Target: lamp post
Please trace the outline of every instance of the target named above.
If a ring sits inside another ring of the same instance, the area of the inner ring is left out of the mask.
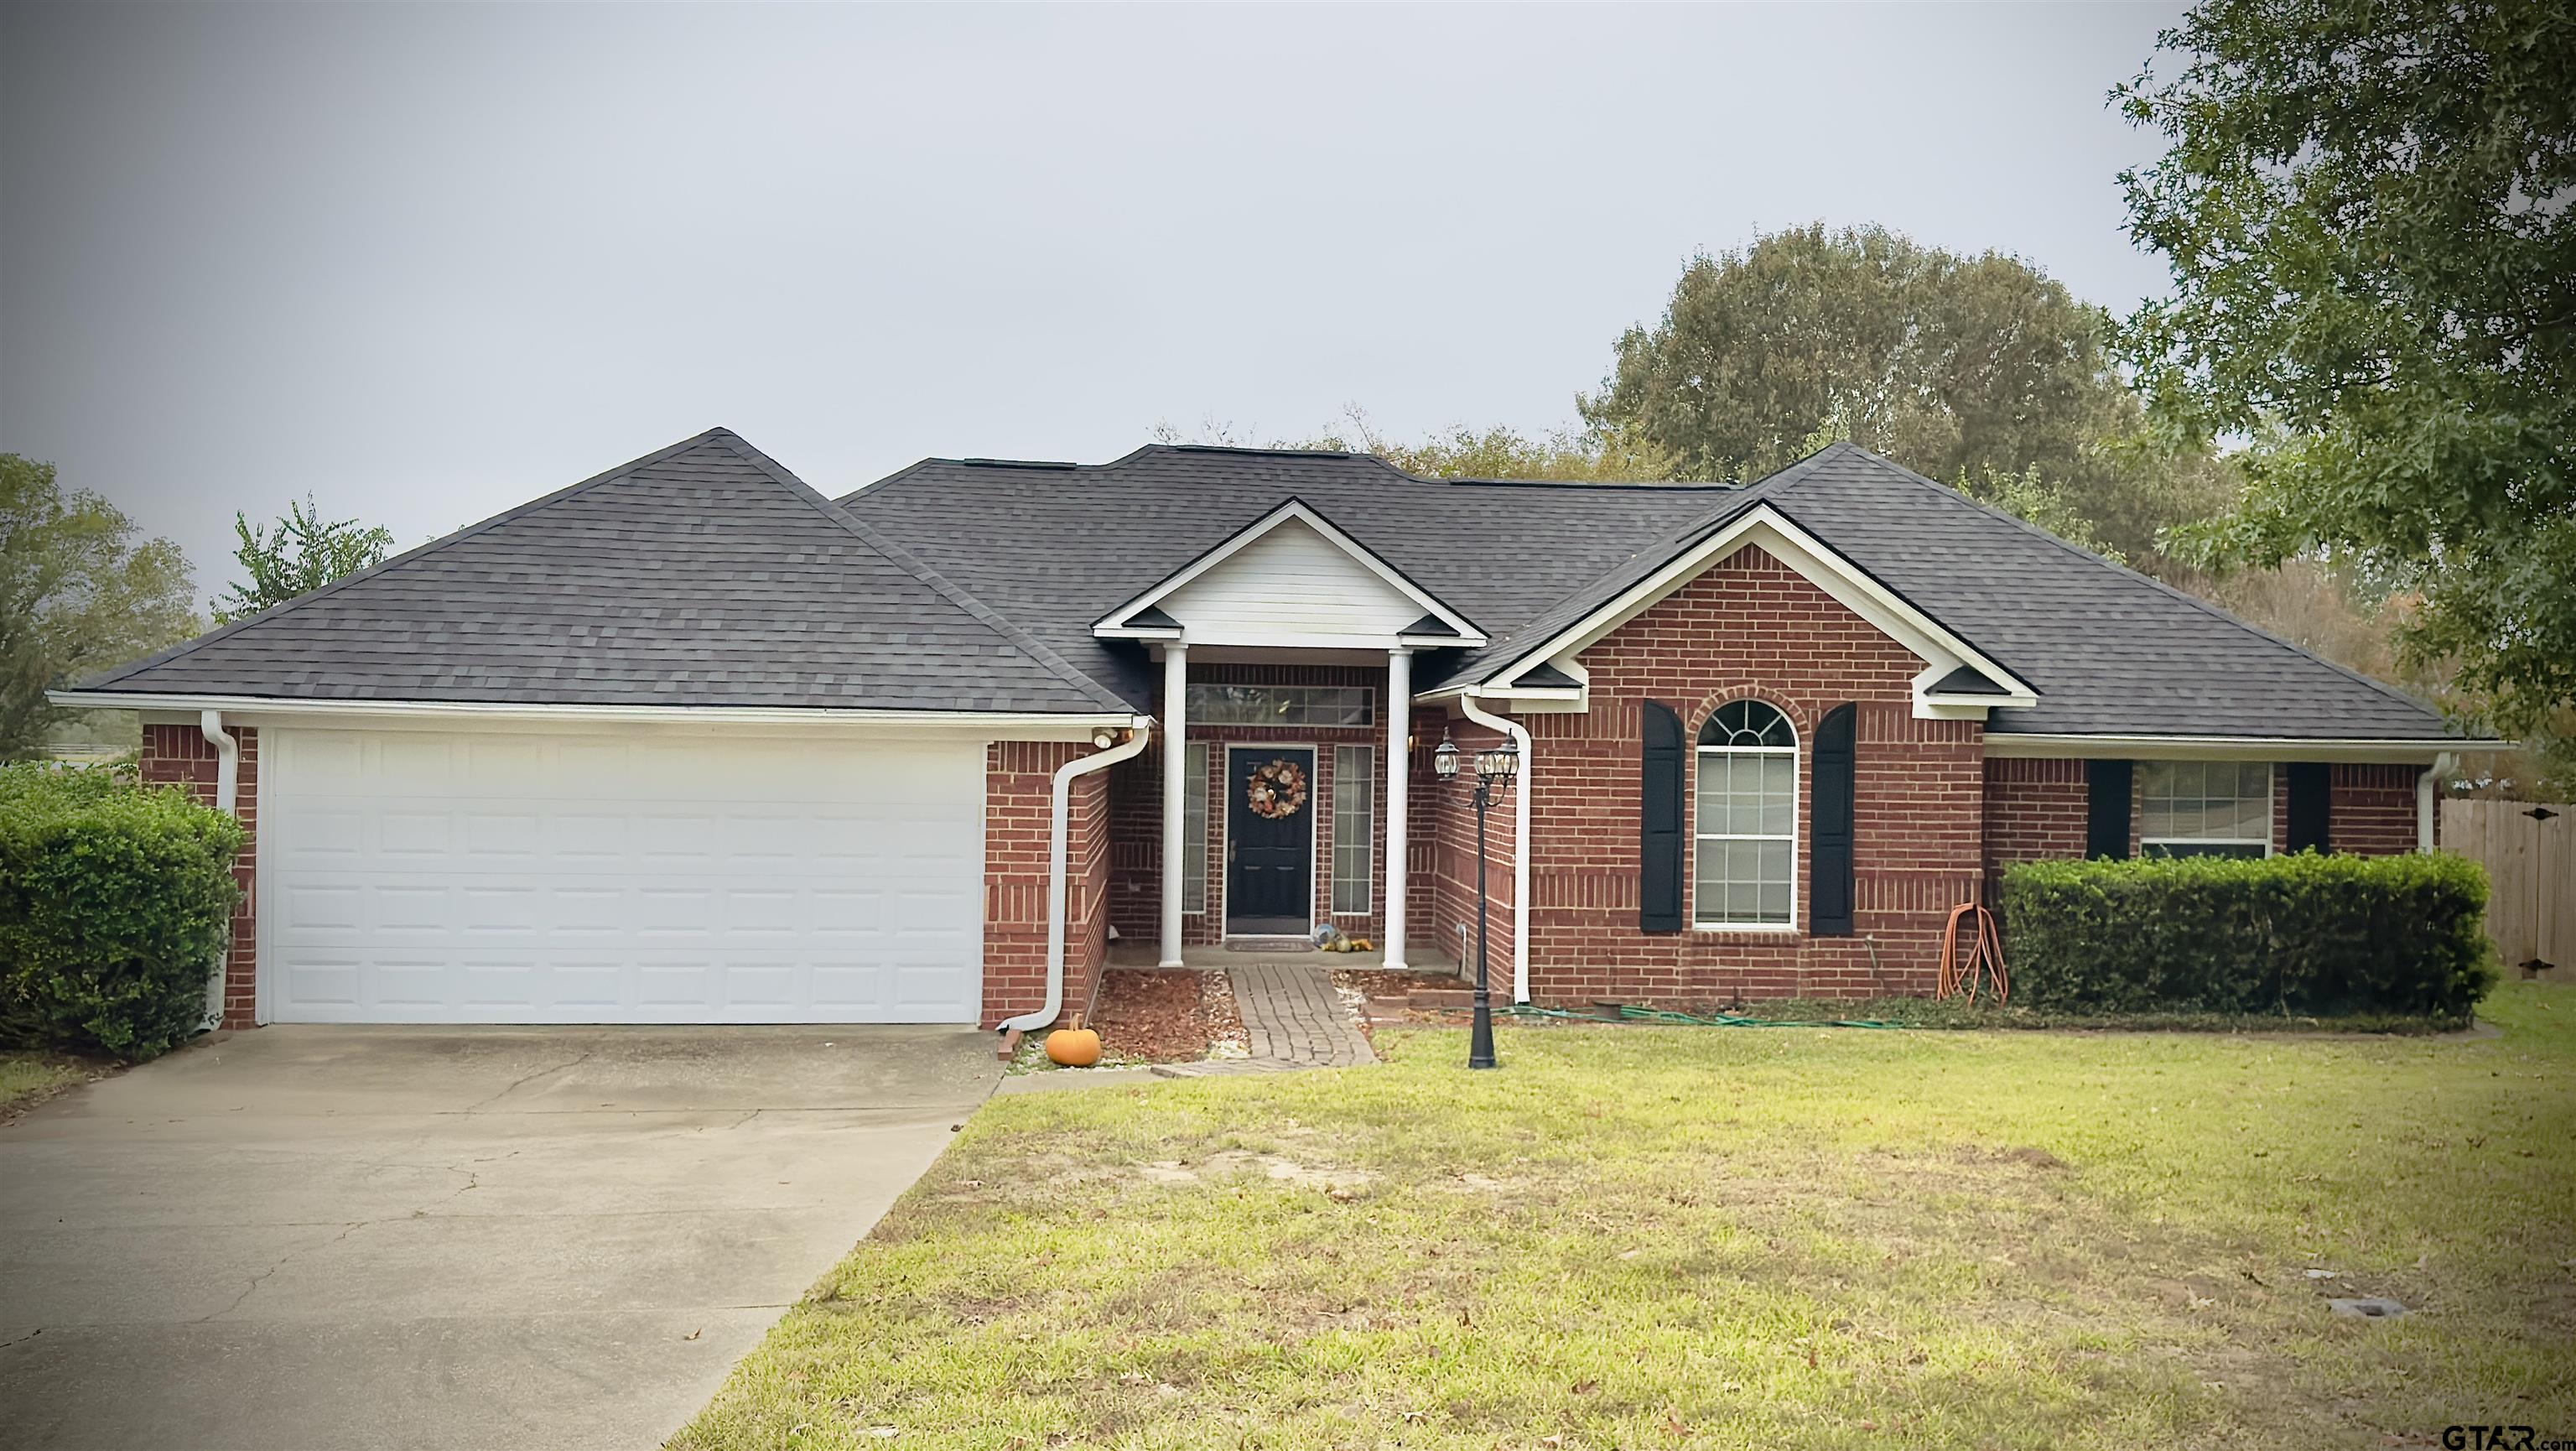
[[[1488,974],[1487,821],[1489,810],[1501,793],[1508,790],[1517,773],[1519,754],[1516,743],[1507,736],[1497,747],[1476,752],[1473,802],[1477,821],[1477,872],[1478,916],[1476,946],[1477,957],[1469,1069],[1489,1069],[1497,1067],[1493,1043]],[[1462,751],[1444,734],[1444,740],[1434,753],[1435,774],[1442,780],[1452,779],[1459,773]]]

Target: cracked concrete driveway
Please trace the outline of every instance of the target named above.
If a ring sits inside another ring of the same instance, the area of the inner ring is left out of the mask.
[[[213,1039],[44,1105],[0,1136],[0,1447],[655,1447],[707,1399],[727,1369],[929,1164],[999,1077],[987,1035],[955,1028],[271,1028]]]

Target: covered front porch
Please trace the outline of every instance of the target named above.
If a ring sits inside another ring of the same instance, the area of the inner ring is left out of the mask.
[[[1419,704],[1417,682],[1441,680],[1458,654],[1488,643],[1478,626],[1294,499],[1093,623],[1094,637],[1135,654],[1159,731],[1144,753],[1111,769],[1106,846],[1112,965],[1180,967],[1244,962],[1237,948],[1299,946],[1324,927],[1368,948],[1321,958],[1334,966],[1455,973],[1470,944],[1451,940],[1473,916],[1474,828],[1433,772],[1433,753],[1454,723],[1464,741],[1527,733],[1466,703]],[[1498,831],[1490,854],[1495,972],[1514,975],[1526,933],[1515,915],[1513,848]]]

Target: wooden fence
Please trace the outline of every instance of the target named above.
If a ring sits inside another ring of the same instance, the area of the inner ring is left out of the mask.
[[[2576,975],[2576,807],[2505,800],[2447,799],[2440,803],[2440,838],[2442,846],[2485,864],[2493,883],[2486,922],[2508,972],[2559,970],[2552,976]]]

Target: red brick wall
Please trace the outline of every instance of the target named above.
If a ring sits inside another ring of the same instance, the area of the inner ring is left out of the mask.
[[[1375,690],[1379,723],[1364,728],[1266,727],[1191,724],[1188,740],[1208,743],[1211,763],[1207,809],[1208,911],[1184,915],[1183,941],[1194,945],[1221,941],[1225,886],[1223,866],[1228,794],[1227,745],[1274,744],[1313,745],[1316,757],[1308,808],[1313,814],[1315,865],[1313,888],[1317,920],[1330,913],[1333,850],[1334,750],[1337,746],[1370,746],[1378,769],[1372,825],[1370,912],[1329,915],[1334,925],[1353,936],[1375,940],[1382,931],[1386,876],[1384,755],[1387,672],[1381,667],[1194,663],[1188,672],[1193,683],[1358,686]],[[1111,818],[1115,835],[1111,871],[1111,916],[1122,939],[1156,943],[1160,933],[1161,814],[1164,740],[1160,735],[1142,756],[1111,769]],[[1158,682],[1150,710],[1159,718],[1165,715]]]
[[[2067,759],[1990,759],[1986,764],[1985,800],[1987,857],[1991,869],[2017,861],[2081,857],[2086,839],[2086,769],[2084,761]],[[2402,854],[2416,850],[2416,782],[2423,767],[2406,764],[2330,764],[2330,840],[2334,851],[2359,855]],[[2273,765],[2272,846],[2279,852],[2287,843],[2288,797],[2287,762]],[[2138,850],[2142,819],[2143,771],[2134,772],[2129,837],[2133,855]]]
[[[2079,759],[1988,758],[1984,768],[1985,856],[1990,869],[2030,860],[2077,859],[2084,855],[2088,836],[2087,762]]]
[[[1915,657],[1766,552],[1750,547],[1716,566],[1582,654],[1592,678],[1589,713],[1528,716],[1534,739],[1533,994],[1542,1003],[1575,1003],[1591,998],[1706,1006],[1742,998],[1930,991],[1947,910],[1976,890],[1984,846],[1983,724],[1912,719],[1910,678],[1922,668]],[[1690,739],[1720,704],[1752,696],[1786,711],[1800,739],[1796,930],[1643,934],[1637,924],[1640,701],[1653,698],[1675,708]],[[1813,731],[1824,712],[1845,701],[1857,702],[1855,936],[1814,939],[1806,934]]]
[[[240,758],[237,780],[236,815],[244,829],[244,844],[233,869],[243,894],[233,919],[231,944],[227,961],[223,1027],[248,1028],[256,1024],[256,900],[259,749],[257,728],[226,727],[239,744]],[[141,778],[149,784],[182,784],[209,807],[216,803],[219,755],[197,725],[152,724],[144,726],[139,761]]]
[[[983,1020],[985,1027],[1044,1006],[1053,776],[1058,767],[1095,749],[1079,743],[997,742],[987,750]],[[1087,1015],[1106,953],[1111,850],[1110,786],[1112,768],[1075,777],[1070,786],[1067,849],[1067,917],[1063,1012]]]
[[[2411,852],[2417,849],[2417,783],[2425,767],[2416,765],[2340,764],[2330,766],[2330,843],[2336,851],[2364,855],[2390,855]]]
[[[1427,772],[1419,787],[1426,820],[1415,828],[1424,843],[1423,880],[1429,891],[1428,912],[1417,909],[1409,918],[1412,934],[1433,939],[1422,944],[1458,961],[1472,975],[1477,906],[1473,756],[1501,743],[1502,734],[1463,719],[1446,721],[1446,731],[1462,753],[1460,774],[1445,784]],[[1489,904],[1489,970],[1494,990],[1507,993],[1511,985],[1515,890],[1514,863],[1517,835],[1517,794],[1523,788],[1517,783],[1494,800],[1487,819],[1486,878]],[[1548,829],[1533,804],[1534,834],[1543,848],[1549,843]],[[1532,859],[1532,884],[1539,882],[1543,860]]]

